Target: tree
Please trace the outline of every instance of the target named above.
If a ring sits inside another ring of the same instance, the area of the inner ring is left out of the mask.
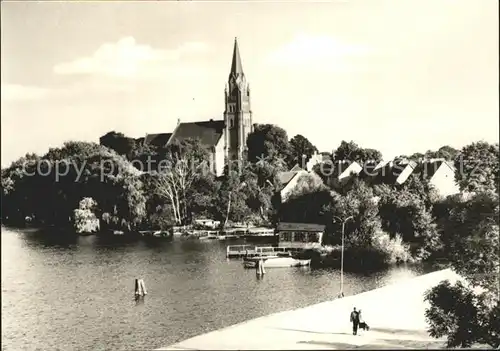
[[[297,184],[284,200],[279,209],[279,216],[282,221],[300,222],[307,223],[326,223],[325,215],[332,201],[329,189],[323,183],[320,177],[313,173],[305,173],[298,176]]]
[[[445,237],[447,248],[445,252],[453,270],[465,278],[466,284],[458,283],[453,285],[448,281],[443,282],[428,291],[425,298],[431,305],[426,311],[426,317],[430,325],[429,334],[434,337],[440,337],[447,336],[447,347],[470,347],[475,343],[486,344],[494,348],[500,347],[500,321],[498,317],[500,313],[500,262],[499,211],[498,194],[487,191],[475,195],[467,201],[458,202],[456,207],[451,210],[449,232]]]
[[[132,228],[142,221],[144,214],[144,198],[142,192],[142,184],[138,179],[140,173],[124,158],[113,151],[96,143],[78,142],[73,141],[65,143],[61,148],[51,148],[47,154],[42,157],[33,157],[20,159],[8,169],[2,171],[11,181],[5,180],[9,192],[4,191],[4,205],[2,209],[2,215],[11,219],[21,219],[27,216],[34,218],[37,224],[51,224],[61,226],[69,225],[76,220],[73,210],[79,207],[82,198],[93,198],[97,204],[92,210],[96,217],[105,223]]]
[[[201,188],[197,186],[204,181],[207,177],[213,177],[209,167],[207,150],[202,147],[198,140],[187,139],[180,142],[177,141],[169,145],[165,157],[164,167],[160,167],[156,180],[158,183],[156,188],[160,197],[168,201],[172,206],[173,216],[177,224],[186,224],[191,221],[193,213],[190,200]]]
[[[77,233],[91,233],[97,231],[99,228],[99,221],[96,216],[94,212],[97,207],[97,203],[91,198],[84,198],[80,201],[79,208],[74,210],[74,223]]]
[[[438,149],[437,151],[429,150],[424,153],[417,152],[409,156],[402,155],[397,157],[397,159],[405,159],[414,161],[418,161],[426,159],[443,159],[447,161],[454,161],[459,152],[459,150],[447,145],[445,145]]]
[[[253,215],[255,221],[259,221],[265,224],[273,223],[277,218],[277,209],[280,201],[276,201],[279,194],[280,184],[278,175],[281,167],[274,165],[267,161],[263,161],[255,164],[250,163],[241,169],[240,178],[240,183],[244,183],[244,187],[240,190],[245,193],[245,198],[246,204]]]
[[[348,142],[342,141],[340,145],[333,153],[333,161],[355,161],[362,164],[366,162],[380,162],[382,159],[382,155],[380,151],[374,149],[366,148],[362,148],[352,141]]]
[[[297,197],[306,194],[314,192],[318,190],[326,190],[328,189],[324,184],[322,180],[319,176],[314,173],[303,173],[298,176],[297,182],[295,186],[289,194],[289,197]]]
[[[290,159],[291,149],[286,131],[280,127],[270,124],[256,124],[253,132],[249,134],[247,139],[248,155],[248,160],[252,163],[257,163],[265,159],[269,164],[278,165],[282,168],[286,168],[286,161]]]
[[[161,157],[167,153],[167,150],[157,148],[153,145],[149,144],[144,144],[135,144],[134,148],[128,153],[128,158],[136,168],[140,170],[145,172],[149,172],[158,171],[158,167],[160,162],[165,158]]]
[[[419,187],[416,187],[416,191],[412,191],[412,187],[394,188],[388,187],[378,187],[377,190],[381,194],[378,206],[383,230],[387,231],[393,238],[397,235],[401,235],[404,242],[411,244],[412,252],[418,259],[426,259],[435,251],[439,249],[440,245],[440,237],[436,225],[432,216],[432,206],[428,206],[426,199],[426,195],[419,192]]]
[[[377,204],[374,198],[374,194],[372,188],[368,187],[363,181],[356,180],[352,189],[344,195],[333,192],[333,205],[332,214],[340,218],[346,218],[353,215],[353,220],[348,222],[345,227],[346,241],[348,245],[356,247],[370,247],[372,244],[372,239],[375,233],[379,231],[381,227]],[[340,223],[335,223],[334,228],[335,232],[340,232]]]
[[[425,154],[424,157],[427,159],[438,158],[443,159],[447,161],[453,161],[456,157],[459,152],[459,150],[447,145],[440,147],[437,151],[428,150]]]
[[[318,187],[316,188],[309,189],[305,192],[297,192],[289,197],[286,202],[282,203],[279,209],[279,214],[280,221],[287,222],[316,223],[329,224],[331,220],[330,212],[331,214],[332,197],[330,191],[324,187]]]
[[[291,153],[289,163],[289,165],[293,167],[294,164],[298,164],[303,168],[307,162],[311,157],[314,153],[318,151],[316,147],[306,138],[299,134],[290,139]]]
[[[112,131],[100,137],[100,144],[109,148],[113,150],[120,155],[129,156],[132,151],[136,145],[135,139],[127,137],[122,133]]]
[[[483,141],[479,141],[468,145],[464,147],[456,158],[454,163],[456,169],[455,178],[461,191],[474,192],[490,191],[498,193],[499,189],[499,144],[490,144]]]
[[[238,171],[231,170],[222,177],[216,181],[215,192],[213,200],[213,213],[214,219],[221,221],[221,228],[224,229],[229,221],[240,222],[247,220],[250,216],[251,212],[246,201],[247,199],[246,184]]]

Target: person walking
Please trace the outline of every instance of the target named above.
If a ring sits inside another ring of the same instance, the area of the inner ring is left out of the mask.
[[[359,311],[358,313],[356,309],[354,306],[353,310],[350,315],[350,322],[352,323],[353,327],[353,335],[357,335],[357,332],[359,324]]]

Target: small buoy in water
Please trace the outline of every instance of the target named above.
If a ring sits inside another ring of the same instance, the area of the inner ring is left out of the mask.
[[[147,293],[145,284],[143,279],[141,279],[140,278],[139,283],[140,284],[142,291],[144,297]]]
[[[259,275],[263,275],[265,274],[264,263],[262,259],[260,259],[256,261],[256,274]]]
[[[147,293],[144,281],[142,280],[144,279],[135,279],[135,293],[136,297],[143,296],[145,296]]]

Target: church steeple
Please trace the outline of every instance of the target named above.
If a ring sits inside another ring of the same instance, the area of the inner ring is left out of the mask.
[[[247,147],[247,135],[252,132],[252,113],[250,103],[250,91],[243,71],[237,38],[235,38],[234,43],[231,68],[225,91],[225,109],[224,113],[225,129],[225,156],[228,161],[238,160],[242,160]]]
[[[234,47],[233,52],[231,69],[230,73],[229,78],[233,77],[236,79],[245,77],[244,76],[239,49],[237,39],[235,36]]]

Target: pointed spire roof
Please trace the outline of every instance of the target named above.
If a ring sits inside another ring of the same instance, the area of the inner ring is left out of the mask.
[[[238,46],[237,38],[235,37],[233,53],[231,69],[230,74],[230,76],[234,75],[237,78],[244,76],[243,70],[242,67],[241,59]]]

